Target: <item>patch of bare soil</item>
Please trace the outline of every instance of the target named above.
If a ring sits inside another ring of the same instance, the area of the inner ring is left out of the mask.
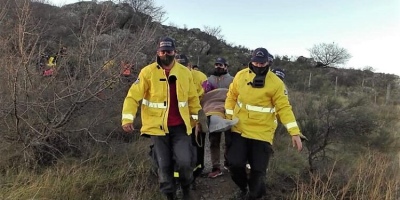
[[[233,194],[237,189],[237,187],[232,180],[228,170],[223,169],[223,175],[215,178],[208,178],[207,175],[211,170],[212,166],[211,164],[209,142],[207,134],[205,145],[205,168],[203,172],[205,175],[196,179],[197,186],[195,191],[193,191],[193,195],[196,200],[227,200],[231,198]],[[221,166],[223,166],[224,158],[223,154],[224,150],[224,142],[221,142],[221,154],[220,158]],[[224,141],[223,135],[220,141]]]
[[[231,198],[234,192],[237,188],[237,187],[233,182],[229,174],[230,173],[226,171],[225,170],[223,175],[216,178],[209,178],[205,177],[199,178],[195,181],[197,181],[197,188],[193,193],[193,197],[194,196],[199,200],[227,200]]]

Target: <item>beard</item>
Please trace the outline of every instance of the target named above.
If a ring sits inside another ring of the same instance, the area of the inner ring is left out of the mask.
[[[163,56],[159,56],[160,60],[160,63],[164,66],[169,66],[174,60],[175,56],[173,55],[165,55]]]
[[[220,68],[215,68],[214,71],[213,75],[217,76],[221,76],[222,75],[227,74],[227,70]]]

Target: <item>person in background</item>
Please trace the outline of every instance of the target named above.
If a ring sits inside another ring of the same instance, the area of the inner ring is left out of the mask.
[[[221,139],[222,133],[225,133],[225,138],[228,139],[230,132],[228,129],[227,131],[216,131],[209,134],[210,148],[211,159],[212,169],[208,176],[210,178],[215,178],[224,174],[221,169],[220,158],[220,149]],[[212,75],[207,79],[208,83],[214,88],[228,88],[234,78],[228,73],[228,62],[223,57],[219,57],[215,60],[214,67],[214,71]],[[230,164],[224,155],[225,160],[224,163],[225,168]]]
[[[197,131],[195,126],[192,129],[192,143],[195,148],[196,154],[196,161],[195,168],[193,172],[193,175],[194,179],[192,185],[192,189],[196,191],[196,178],[200,176],[202,173],[204,169],[204,143],[206,135],[206,133],[197,129]],[[184,54],[178,54],[174,57],[179,63],[185,66],[190,70],[192,74],[195,86],[197,90],[199,97],[200,101],[203,95],[205,93],[201,84],[207,80],[207,76],[201,72],[199,71],[193,70],[193,66],[191,69],[188,57]]]
[[[269,53],[268,57],[269,67],[271,67],[273,65],[274,61],[274,56],[273,55]]]
[[[277,123],[275,113],[279,114],[281,121],[286,128],[292,138],[293,145],[298,151],[302,150],[301,132],[298,126],[289,101],[284,83],[273,73],[269,73],[268,51],[264,48],[257,48],[253,53],[247,69],[244,69],[237,73],[231,85],[230,85],[225,104],[226,116],[229,119],[239,119],[238,123],[232,127],[230,143],[228,143],[228,159],[230,166],[230,171],[232,179],[240,190],[235,194],[235,198],[242,199],[255,199],[262,198],[266,193],[265,179],[268,163],[273,152],[272,148],[273,140]],[[246,165],[247,161],[251,167],[249,178],[246,172]]]
[[[275,68],[271,70],[274,74],[276,74],[283,82],[284,80],[286,75],[284,70],[279,68]]]
[[[234,119],[232,120],[226,119],[224,106],[227,95],[228,89],[226,88],[215,88],[207,81],[203,83],[203,87],[205,92],[203,97],[201,100],[201,105],[203,109],[207,116],[209,123],[209,134],[211,135],[215,133],[219,133],[229,131],[231,127],[237,123],[239,119]],[[225,137],[225,143],[229,143],[229,134],[228,137]]]
[[[193,70],[200,71],[199,67],[197,66],[199,65],[193,65],[192,68]]]
[[[200,99],[204,92],[202,88],[202,83],[207,80],[207,76],[203,73],[202,72],[197,70],[193,70],[193,68],[190,63],[187,56],[184,54],[178,54],[174,57],[177,61],[178,62],[186,67],[190,70],[193,77],[193,80],[196,87],[196,91],[197,91]]]

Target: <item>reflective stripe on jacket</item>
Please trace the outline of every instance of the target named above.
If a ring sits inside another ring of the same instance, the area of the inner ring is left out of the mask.
[[[297,125],[296,120],[289,102],[285,86],[284,84],[274,73],[268,72],[265,78],[265,84],[263,88],[253,88],[249,83],[253,81],[255,74],[248,68],[246,68],[237,73],[231,85],[230,85],[225,104],[226,114],[227,118],[239,118],[239,122],[232,129],[233,132],[241,133],[243,137],[269,142],[273,143],[274,134],[277,126],[277,122],[275,114],[279,114],[281,122],[284,124],[290,135],[299,135],[300,131]]]
[[[139,101],[142,100],[141,111],[142,124],[141,133],[151,135],[164,135],[169,132],[167,124],[169,104],[169,90],[168,77],[166,77],[164,70],[158,66],[157,62],[155,62],[142,69],[137,80],[132,84],[124,101],[122,113],[122,125],[133,122],[135,116],[139,105]],[[170,72],[169,78],[176,76],[177,95],[179,111],[186,125],[188,134],[192,133],[190,121],[197,118],[198,111],[201,109],[198,96],[191,73],[186,67],[176,62],[175,63]]]

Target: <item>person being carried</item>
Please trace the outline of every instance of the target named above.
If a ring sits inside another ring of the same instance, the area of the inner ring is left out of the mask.
[[[227,95],[228,89],[224,88],[215,88],[207,81],[202,84],[205,92],[204,96],[201,100],[201,104],[205,113],[206,113],[209,123],[209,130],[210,134],[228,131],[234,125],[238,122],[238,119],[229,120],[231,119],[225,119],[225,110],[224,106]]]

